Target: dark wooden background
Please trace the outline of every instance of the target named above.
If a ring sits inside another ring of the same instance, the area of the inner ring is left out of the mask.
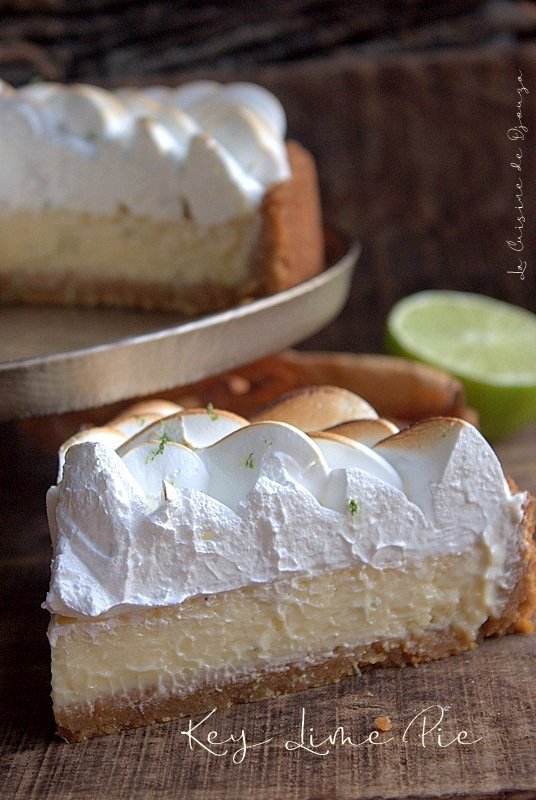
[[[374,3],[337,0],[265,0],[250,3],[233,0],[226,2],[99,0],[0,0],[0,10],[3,14],[0,36],[0,59],[5,79],[19,84],[37,76],[50,80],[101,82],[107,80],[130,81],[134,78],[171,82],[184,73],[205,70],[229,71],[330,57],[343,51],[362,56],[452,48],[531,40],[536,30],[536,12],[532,3],[513,0],[442,0],[432,3],[422,0],[392,0]]]

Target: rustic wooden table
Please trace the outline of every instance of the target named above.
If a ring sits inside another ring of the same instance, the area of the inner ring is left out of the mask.
[[[187,719],[70,746],[55,737],[49,694],[49,654],[45,632],[49,615],[39,608],[46,592],[50,552],[43,495],[54,474],[54,452],[35,447],[36,427],[24,425],[3,424],[0,428],[2,442],[0,558],[1,635],[0,644],[0,798],[7,800],[87,799],[188,798],[199,800],[299,798],[425,798],[536,798],[535,732],[536,728],[536,636],[511,636],[501,640],[490,640],[473,652],[417,668],[373,670],[334,685],[279,699],[218,712],[205,722],[195,717],[189,737]],[[523,487],[536,493],[536,424],[496,447],[507,471]],[[374,718],[384,714],[391,719],[392,729],[373,742]],[[220,742],[234,735],[236,741],[206,749],[208,731],[217,729]]]

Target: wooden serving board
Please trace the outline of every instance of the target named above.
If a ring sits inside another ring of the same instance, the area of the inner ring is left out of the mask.
[[[371,670],[335,685],[279,699],[218,711],[203,723],[200,716],[70,746],[55,737],[49,693],[49,653],[45,634],[49,615],[40,609],[48,581],[49,544],[43,494],[54,476],[54,453],[38,462],[27,455],[33,451],[20,425],[0,425],[1,443],[0,589],[2,622],[0,644],[0,799],[5,800],[136,800],[157,799],[224,800],[228,798],[336,800],[404,798],[536,798],[536,637],[513,636],[489,641],[473,652],[416,668]],[[536,425],[496,447],[507,472],[523,487],[536,493]],[[377,734],[374,719],[388,715],[392,726],[389,732]],[[218,741],[235,738],[223,745],[210,745],[206,736],[216,729]]]

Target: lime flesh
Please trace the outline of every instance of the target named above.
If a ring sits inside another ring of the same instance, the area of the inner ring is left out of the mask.
[[[458,377],[464,384],[468,401],[479,413],[482,433],[490,439],[497,439],[512,433],[536,418],[536,315],[528,311],[484,295],[437,290],[417,293],[396,303],[387,317],[386,346],[389,352],[425,362],[447,371]]]

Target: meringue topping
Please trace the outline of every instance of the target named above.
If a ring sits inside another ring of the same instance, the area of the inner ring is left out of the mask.
[[[382,439],[372,448],[334,432],[310,436],[291,423],[270,420],[252,423],[224,412],[200,409],[174,413],[127,438],[124,433],[118,448],[110,428],[66,448],[62,480],[48,491],[47,504],[54,551],[51,583],[45,606],[52,612],[74,617],[113,616],[127,609],[171,605],[191,598],[296,576],[308,576],[362,564],[377,570],[391,569],[408,570],[429,556],[446,557],[477,550],[484,568],[485,614],[499,614],[516,579],[510,565],[516,561],[518,537],[511,535],[521,523],[526,494],[511,494],[493,450],[474,427],[458,419],[432,419]]]
[[[213,82],[197,82],[174,89],[126,89],[113,92],[82,84],[65,85],[46,82],[28,85],[16,91],[3,82],[0,88],[0,209],[23,208],[30,210],[67,208],[74,211],[110,214],[127,209],[133,214],[171,220],[181,219],[186,214],[200,226],[208,227],[256,210],[268,188],[290,176],[284,141],[286,129],[285,115],[279,102],[266,89],[245,82],[223,86]]]

